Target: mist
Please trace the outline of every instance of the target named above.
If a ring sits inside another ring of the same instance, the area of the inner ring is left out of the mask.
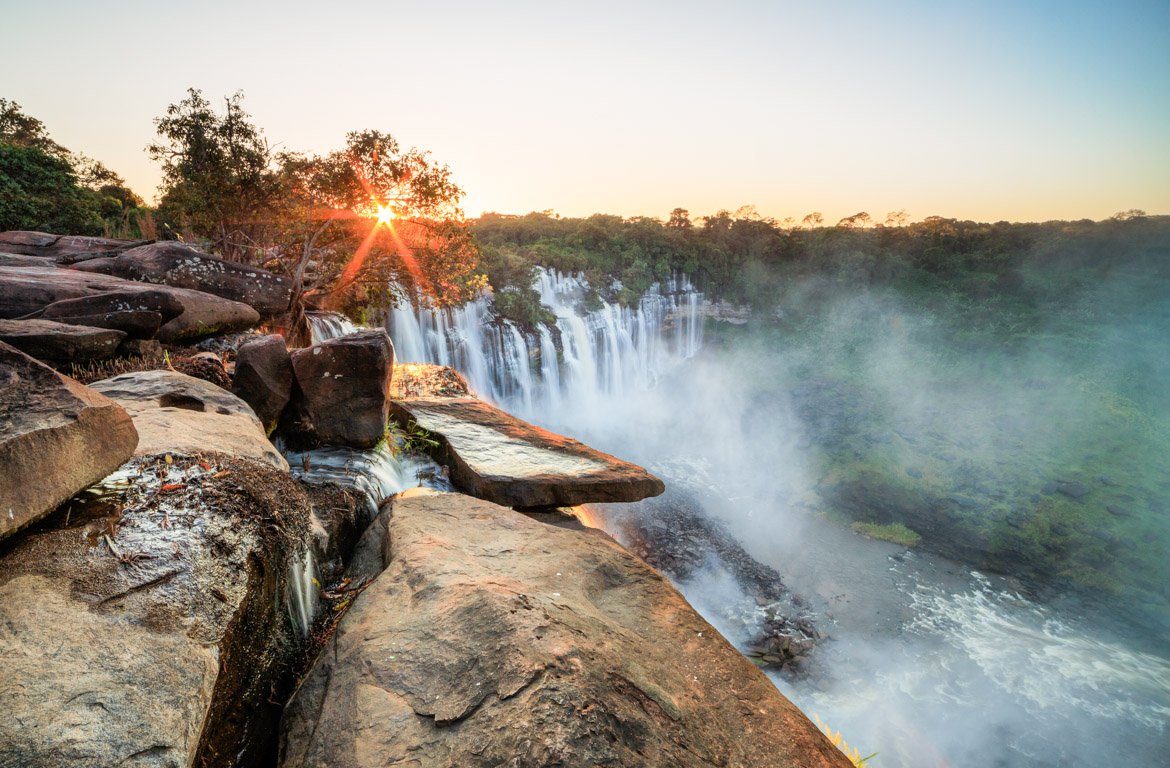
[[[807,605],[824,639],[811,654],[815,663],[801,675],[773,675],[776,684],[811,716],[816,713],[879,766],[994,765],[1097,765],[1163,758],[1170,718],[1170,573],[1164,554],[1170,541],[1170,320],[1165,265],[1132,259],[1122,268],[1037,260],[1027,265],[1011,311],[967,297],[963,305],[897,288],[871,288],[815,276],[787,282],[776,298],[776,321],[710,328],[702,352],[664,375],[653,388],[610,402],[607,409],[553,414],[553,426],[648,466],[786,583]],[[731,641],[741,644],[751,635],[752,602],[718,558],[710,556],[677,586]],[[669,497],[605,511],[607,528],[630,546],[630,533],[655,518],[671,522]],[[904,524],[922,538],[914,549],[865,537],[849,528],[854,521]]]

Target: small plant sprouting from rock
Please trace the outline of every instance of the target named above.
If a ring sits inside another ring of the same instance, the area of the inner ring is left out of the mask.
[[[832,744],[840,750],[852,763],[857,768],[865,768],[870,760],[876,756],[876,752],[864,757],[860,755],[859,750],[850,747],[845,741],[841,732],[839,731],[835,733],[828,725],[821,721],[818,715],[814,715],[814,719],[821,730],[828,738]]]
[[[404,428],[396,422],[392,421],[388,423],[384,439],[386,445],[393,454],[397,455],[402,454],[426,453],[439,446],[439,442],[432,435],[429,431],[419,425],[413,420],[409,420]]]

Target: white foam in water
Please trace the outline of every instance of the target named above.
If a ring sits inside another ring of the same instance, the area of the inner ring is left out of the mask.
[[[916,618],[906,626],[909,631],[943,637],[979,666],[984,674],[1007,693],[1025,698],[1042,710],[1082,711],[1103,718],[1128,720],[1162,731],[1170,719],[1170,661],[1117,645],[1053,616],[1049,610],[1012,593],[995,590],[987,579],[973,572],[974,589],[956,594],[920,584],[911,596]]]
[[[424,484],[431,487],[449,491],[450,487],[441,477],[440,467],[431,460],[420,456],[396,454],[383,444],[371,449],[364,450],[340,446],[329,446],[303,452],[283,450],[293,475],[299,479],[316,483],[332,482],[356,490],[363,496],[372,514],[376,513],[383,500],[399,492]]]

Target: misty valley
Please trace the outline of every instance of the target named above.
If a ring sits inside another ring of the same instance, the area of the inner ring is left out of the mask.
[[[1103,765],[1119,754],[1154,762],[1162,752],[1170,708],[1170,560],[1170,271],[1166,221],[1050,226],[1012,252],[982,253],[934,272],[909,265],[897,250],[877,251],[872,234],[845,233],[797,263],[740,265],[772,286],[729,310],[685,280],[666,281],[624,307],[614,295],[589,309],[587,280],[541,269],[533,285],[553,321],[533,326],[500,318],[487,303],[453,315],[400,307],[388,319],[397,348],[420,360],[454,365],[468,375],[473,387],[534,421],[642,462],[668,481],[668,494],[633,505],[598,505],[590,516],[674,579],[694,606],[749,654],[778,606],[812,624],[780,667],[756,659],[795,702],[841,730],[881,765]],[[783,586],[761,588],[760,567]]]

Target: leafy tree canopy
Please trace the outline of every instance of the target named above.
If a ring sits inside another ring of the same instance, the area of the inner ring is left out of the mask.
[[[23,229],[46,231],[51,233],[141,237],[145,220],[141,199],[127,188],[123,179],[96,160],[68,150],[51,139],[42,121],[23,113],[19,104],[0,97],[0,230]]]
[[[439,305],[463,301],[485,286],[476,272],[477,254],[459,204],[464,192],[454,182],[449,168],[432,160],[427,152],[402,148],[391,134],[373,130],[350,132],[343,148],[322,155],[272,151],[263,133],[244,109],[240,92],[224,99],[222,111],[216,111],[199,90],[189,89],[187,97],[156,120],[160,140],[147,147],[152,157],[162,163],[164,176],[159,214],[168,230],[185,239],[202,240],[223,257],[287,271],[307,292],[330,292],[332,302],[375,304],[401,299],[390,294],[392,283],[408,291],[421,290]]]

